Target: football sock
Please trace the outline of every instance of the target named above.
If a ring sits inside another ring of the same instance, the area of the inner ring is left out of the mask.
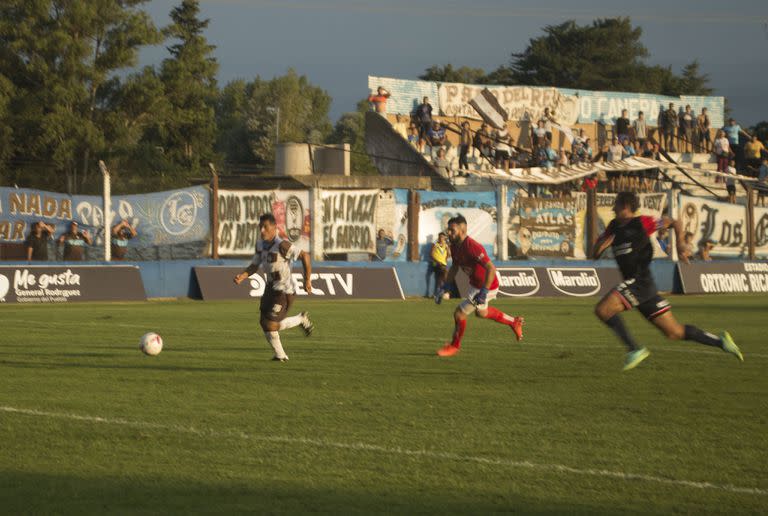
[[[637,344],[629,333],[621,317],[617,314],[605,321],[605,324],[611,328],[618,337],[622,340],[629,351],[635,351],[639,348]]]
[[[455,347],[460,347],[462,338],[465,330],[467,321],[463,319],[456,322],[451,344]]]
[[[708,332],[704,331],[693,325],[685,325],[685,340],[694,341],[705,345],[717,347],[722,347],[722,343],[721,338]]]
[[[493,307],[488,307],[487,312],[485,318],[490,319],[503,324],[511,326],[515,321],[515,317],[508,315]]]
[[[301,324],[304,318],[299,314],[291,317],[287,317],[283,319],[280,323],[279,328],[281,330],[292,328],[297,326]]]
[[[287,356],[282,346],[279,334],[277,331],[268,331],[264,332],[267,340],[273,349],[276,358],[286,358]]]

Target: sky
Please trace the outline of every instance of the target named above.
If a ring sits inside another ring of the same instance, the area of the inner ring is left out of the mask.
[[[466,65],[490,71],[509,62],[511,53],[524,51],[530,39],[542,35],[541,28],[573,19],[584,25],[599,17],[629,16],[644,31],[641,40],[651,53],[647,63],[671,66],[678,74],[684,65],[697,59],[716,94],[727,97],[734,117],[745,127],[768,119],[768,6],[767,0],[683,0],[644,0],[640,1],[570,0],[409,0],[200,0],[201,16],[210,20],[206,36],[219,63],[218,79],[221,86],[235,79],[271,78],[291,68],[328,92],[333,99],[330,115],[333,122],[368,94],[367,75],[414,79],[432,64]],[[144,6],[159,27],[169,23],[169,11],[182,0],[151,0]],[[168,55],[163,46],[143,49],[140,59],[142,65],[157,64]]]

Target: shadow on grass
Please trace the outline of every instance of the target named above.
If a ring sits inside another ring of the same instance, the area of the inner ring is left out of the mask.
[[[196,367],[150,364],[138,364],[134,365],[116,364],[101,364],[70,362],[24,362],[5,360],[0,360],[0,366],[27,369],[57,369],[61,368],[84,369],[130,370],[139,370],[146,371],[150,369],[154,370],[180,372],[236,372],[238,369],[230,368]]]
[[[506,513],[539,514],[610,514],[602,508],[569,505],[553,501],[536,499],[513,493],[488,497],[481,494],[449,490],[445,491],[412,485],[405,490],[387,483],[385,479],[375,487],[347,486],[343,489],[334,489],[333,482],[320,482],[307,485],[298,478],[294,481],[275,481],[268,484],[242,480],[206,483],[154,476],[145,478],[127,477],[88,477],[71,474],[35,473],[4,471],[0,473],[0,496],[5,514],[29,514],[46,513],[69,514],[241,514],[319,514],[483,514]]]

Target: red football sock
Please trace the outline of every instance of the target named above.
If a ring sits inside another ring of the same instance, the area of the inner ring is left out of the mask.
[[[515,321],[515,317],[508,315],[493,307],[488,307],[487,312],[485,318],[490,319],[503,324],[511,326]]]
[[[467,320],[463,319],[456,322],[452,340],[451,345],[458,348],[461,344],[461,340],[463,336],[466,326]]]

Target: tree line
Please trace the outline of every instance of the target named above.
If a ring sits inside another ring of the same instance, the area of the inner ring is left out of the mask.
[[[115,193],[136,192],[185,186],[190,178],[206,176],[208,162],[237,171],[238,167],[267,170],[273,165],[276,140],[317,143],[351,143],[353,173],[376,174],[375,168],[364,152],[364,112],[370,108],[364,99],[354,112],[346,113],[333,125],[329,118],[331,95],[293,70],[272,79],[234,80],[220,88],[217,82],[218,63],[204,33],[211,20],[200,18],[199,0],[182,0],[170,13],[170,25],[158,29],[142,7],[149,0],[4,0],[0,5],[0,184],[91,194],[100,190],[98,159],[109,163]],[[526,84],[602,90],[639,91],[672,95],[709,95],[708,77],[701,73],[695,60],[678,75],[669,68],[644,64],[649,51],[640,43],[641,31],[626,18],[595,20],[591,25],[579,26],[573,21],[543,28],[544,35],[531,39],[524,52],[512,54],[510,63],[488,73],[476,68],[438,65],[427,68],[421,78],[426,80],[494,84]],[[145,46],[164,44],[168,54],[159,64],[136,69],[139,51]]]

